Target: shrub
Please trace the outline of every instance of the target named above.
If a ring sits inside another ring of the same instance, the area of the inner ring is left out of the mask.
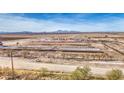
[[[6,67],[2,69],[2,73],[5,75],[9,75],[7,76],[12,75],[12,70],[10,68]]]
[[[90,78],[91,72],[90,74],[91,69],[88,67],[86,66],[82,68],[78,67],[74,72],[72,72],[71,78],[75,80],[86,80]]]
[[[38,80],[39,78],[37,72],[29,72],[23,71],[20,75],[19,79],[28,80]]]
[[[2,67],[0,67],[0,75],[2,75],[3,74]]]
[[[40,76],[48,76],[49,74],[47,68],[42,68],[40,74]]]
[[[121,78],[123,74],[121,70],[117,69],[112,69],[114,70],[109,71],[106,73],[107,79],[112,80],[116,80],[121,79]]]

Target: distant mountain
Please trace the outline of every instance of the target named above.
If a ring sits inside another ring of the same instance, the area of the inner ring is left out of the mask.
[[[100,32],[96,31],[90,32],[88,31],[84,32],[78,31],[64,30],[56,30],[58,31],[46,32],[47,31],[39,32],[40,31],[36,32],[27,31],[17,32],[12,31],[14,32],[10,32],[0,31],[0,34],[78,34],[85,33],[89,34],[94,33],[105,33],[112,34],[110,33],[114,34],[119,33],[124,33],[124,32],[117,32],[119,31],[115,32],[111,32],[105,31],[107,32],[102,32],[98,31]]]
[[[82,33],[78,31],[65,30],[56,30],[58,31],[54,31],[50,33],[66,33],[64,34],[69,33]]]
[[[47,31],[41,32],[33,32],[29,31],[15,32],[10,32],[0,31],[0,34],[62,34],[75,33],[81,33],[77,31],[73,31],[63,30],[56,30],[58,31],[46,32]]]
[[[34,32],[25,31],[19,32],[10,32],[0,31],[0,34],[30,34]]]

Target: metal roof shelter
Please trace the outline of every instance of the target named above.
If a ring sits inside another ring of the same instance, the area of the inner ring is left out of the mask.
[[[56,51],[69,52],[102,52],[102,53],[104,52],[100,49],[96,48],[78,48],[66,47],[68,48],[64,47],[38,47],[34,46],[33,48],[33,46],[25,47],[11,46],[0,46],[0,50],[22,50],[35,51]]]

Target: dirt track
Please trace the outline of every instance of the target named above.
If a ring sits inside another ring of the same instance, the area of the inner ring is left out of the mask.
[[[54,64],[39,63],[35,63],[31,61],[33,60],[24,59],[20,58],[14,58],[14,67],[17,69],[29,69],[27,70],[36,69],[44,68],[42,67],[49,69],[47,70],[55,71],[70,72],[75,70],[77,66],[64,65]],[[94,67],[90,67],[93,74],[98,74],[103,75],[108,71],[112,69],[113,68],[102,68]],[[0,57],[0,66],[3,67],[11,67],[11,65],[10,58],[6,57]],[[124,74],[124,69],[121,69],[123,72]]]

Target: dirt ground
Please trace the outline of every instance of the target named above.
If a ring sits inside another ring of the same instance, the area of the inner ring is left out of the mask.
[[[43,63],[35,63],[31,60],[28,59],[18,58],[15,57],[14,60],[14,68],[19,69],[25,69],[30,70],[34,69],[38,70],[36,69],[46,68],[51,71],[55,71],[66,72],[71,72],[75,70],[78,66],[66,65],[53,64]],[[100,67],[96,67],[88,66],[91,68],[91,72],[94,74],[97,74],[102,75],[107,74],[105,73],[113,68],[106,68]],[[0,66],[3,67],[11,67],[11,65],[10,58],[8,57],[0,57]],[[124,70],[122,67],[121,69],[123,72],[124,74]],[[82,66],[84,65],[80,66],[80,67],[84,67]]]

